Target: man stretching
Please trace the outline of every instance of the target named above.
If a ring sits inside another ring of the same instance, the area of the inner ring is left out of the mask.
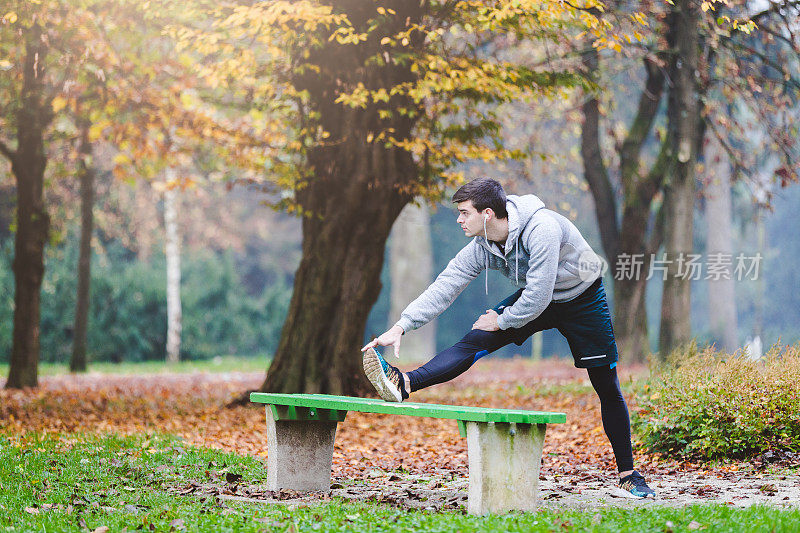
[[[512,342],[520,345],[535,332],[556,327],[568,340],[576,367],[586,368],[593,387],[600,399],[603,426],[613,448],[620,476],[618,495],[637,498],[655,497],[654,491],[648,487],[643,476],[634,470],[628,409],[620,388],[616,370],[618,354],[597,257],[574,225],[561,215],[545,208],[543,202],[535,195],[507,196],[499,183],[492,179],[480,178],[465,184],[452,196],[459,213],[457,220],[467,237],[474,237],[454,258],[430,286],[404,310],[394,326],[362,348],[365,373],[385,401],[402,402],[412,392],[454,379],[482,357]],[[455,345],[439,353],[416,370],[405,373],[390,365],[374,350],[376,346],[392,346],[398,358],[402,335],[427,323],[446,310],[471,281],[485,269],[498,270],[520,289],[479,317],[470,331]]]

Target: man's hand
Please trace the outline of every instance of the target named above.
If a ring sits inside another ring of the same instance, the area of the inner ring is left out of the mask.
[[[394,346],[394,356],[399,359],[400,346],[401,340],[404,330],[399,326],[396,325],[363,347],[361,351],[365,351],[370,348],[373,348],[378,345],[383,346]]]
[[[481,315],[478,319],[473,325],[472,329],[477,329],[487,331],[496,331],[500,329],[498,323],[498,313],[491,309],[487,310],[485,314]]]

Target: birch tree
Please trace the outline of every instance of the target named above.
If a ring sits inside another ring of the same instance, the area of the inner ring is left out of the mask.
[[[166,356],[167,362],[176,363],[180,361],[181,332],[182,328],[182,311],[180,291],[181,278],[180,253],[181,249],[178,222],[178,192],[174,186],[167,186],[163,194],[164,202],[164,215],[165,237],[167,311],[167,327]],[[176,179],[174,169],[168,168],[166,172],[167,183],[175,183]]]
[[[732,263],[734,257],[733,232],[731,163],[719,140],[711,131],[707,136],[704,154],[706,173],[705,197],[706,229],[706,257],[710,259],[715,257],[724,262],[727,257]],[[706,280],[708,285],[708,297],[709,319],[712,334],[718,341],[721,348],[731,353],[739,347],[734,275],[731,268],[729,274]]]

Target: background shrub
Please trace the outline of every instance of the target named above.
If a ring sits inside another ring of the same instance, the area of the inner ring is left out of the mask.
[[[782,349],[775,345],[761,361],[751,361],[739,354],[729,355],[709,349],[699,352],[693,347],[684,357],[674,357],[664,366],[655,370],[642,390],[639,400],[640,410],[634,417],[634,428],[646,448],[652,451],[694,459],[745,458],[771,451],[780,454],[787,452],[800,452],[800,344]]]
[[[279,277],[253,294],[249,293],[236,267],[232,254],[188,250],[183,253],[181,289],[182,313],[181,358],[185,360],[210,358],[219,355],[260,355],[274,353],[291,296],[292,287]],[[88,361],[130,361],[165,360],[166,330],[166,268],[164,254],[155,254],[147,261],[138,261],[127,249],[112,243],[93,257],[88,336]],[[71,357],[76,290],[77,243],[72,240],[48,248],[41,304],[41,362],[67,363]],[[0,245],[0,362],[7,362],[12,344],[14,275],[11,270],[12,247],[9,242]]]

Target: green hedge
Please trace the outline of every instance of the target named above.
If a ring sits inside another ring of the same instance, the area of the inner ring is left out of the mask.
[[[207,252],[196,252],[183,254],[181,292],[183,320],[181,358],[199,359],[228,354],[248,355],[274,353],[291,294],[291,288],[287,282],[279,281],[268,286],[258,295],[248,294],[236,270],[232,255]],[[149,262],[137,261],[128,251],[111,244],[102,255],[93,257],[88,347],[90,361],[124,361],[161,360],[165,358],[166,328],[166,269],[163,255],[154,256]],[[68,242],[48,249],[42,292],[41,327],[41,361],[66,363],[71,355],[76,285],[77,247]],[[0,264],[0,361],[7,361],[12,342],[14,284],[11,269],[13,250],[10,243],[3,243]]]
[[[751,361],[739,354],[730,355],[707,349],[699,352],[693,346],[687,355],[672,360],[654,373],[641,391],[639,400],[640,410],[634,417],[634,426],[644,446],[651,451],[692,459],[747,458],[769,451],[779,454],[800,452],[800,344],[782,350],[776,346],[760,361]]]

